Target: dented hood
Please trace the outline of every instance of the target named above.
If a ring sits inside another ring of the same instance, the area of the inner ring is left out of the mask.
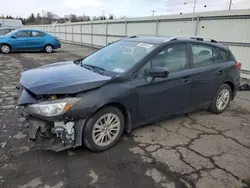
[[[38,94],[72,94],[87,90],[96,88],[101,86],[107,82],[111,79],[111,77],[102,75],[89,70],[76,64],[72,62],[66,62],[56,63],[40,67],[23,72],[21,76],[20,83],[27,89],[33,93]]]

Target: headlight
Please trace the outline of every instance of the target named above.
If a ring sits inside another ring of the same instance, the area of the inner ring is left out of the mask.
[[[61,100],[56,100],[49,102],[43,102],[38,104],[34,104],[27,107],[26,110],[27,112],[31,114],[35,114],[47,117],[51,117],[60,115],[64,113],[69,110],[72,106],[80,100],[80,98],[67,98],[69,99]]]

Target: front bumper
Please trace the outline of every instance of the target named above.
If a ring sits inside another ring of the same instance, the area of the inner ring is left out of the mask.
[[[61,44],[62,43],[58,42],[57,43],[53,45],[54,49],[58,49],[61,48]]]
[[[85,122],[85,120],[71,121],[65,122],[67,121],[60,121],[56,120],[50,121],[37,118],[23,113],[26,111],[20,110],[20,114],[26,117],[26,121],[24,123],[28,125],[26,131],[30,140],[35,142],[38,146],[45,150],[50,150],[58,152],[61,151],[71,148],[74,148],[82,145],[82,135],[83,129]]]
[[[26,118],[25,124],[27,124],[27,131],[29,139],[39,144],[43,149],[47,150],[60,151],[65,150],[70,148],[74,148],[82,145],[82,137],[83,129],[86,120],[77,116],[79,115],[74,115],[74,113],[69,113],[61,115],[54,117],[45,117],[33,114],[29,114],[31,113],[26,110],[28,104],[33,104],[38,102],[28,91],[19,84],[17,89],[19,89],[18,108],[19,112],[22,116]]]

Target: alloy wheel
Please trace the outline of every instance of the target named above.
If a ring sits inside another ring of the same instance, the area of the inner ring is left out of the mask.
[[[10,47],[6,45],[4,45],[1,47],[1,51],[6,54],[10,52]]]
[[[219,94],[216,101],[216,105],[217,109],[221,111],[225,109],[227,106],[230,100],[230,91],[227,89],[223,89]]]
[[[53,50],[52,46],[49,45],[45,47],[45,51],[48,53],[51,53]]]
[[[116,114],[110,113],[108,113],[103,115],[95,122],[92,133],[92,138],[96,145],[101,146],[106,146],[113,142],[117,137],[119,133],[121,125],[121,123],[119,118]]]

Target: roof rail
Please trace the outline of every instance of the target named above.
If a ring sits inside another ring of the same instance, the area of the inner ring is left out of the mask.
[[[135,35],[133,36],[129,36],[126,38],[137,38],[137,36]]]
[[[200,37],[196,36],[188,37],[182,36],[184,37],[174,37],[169,40],[171,41],[181,39],[190,39],[200,41],[206,41],[216,43],[220,43],[214,39],[209,38],[205,37]]]

